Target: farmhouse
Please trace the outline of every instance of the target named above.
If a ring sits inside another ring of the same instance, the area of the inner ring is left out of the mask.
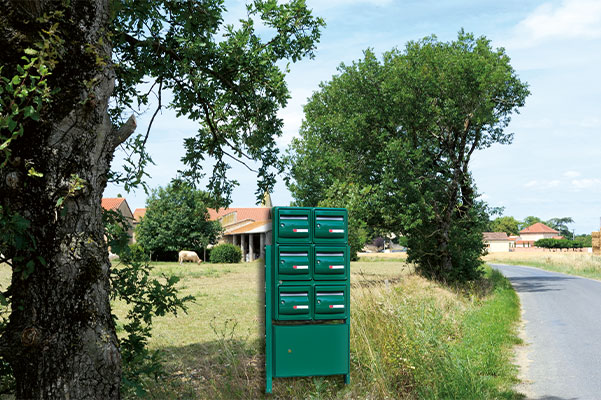
[[[103,198],[101,202],[102,207],[106,210],[110,210],[115,211],[119,213],[126,218],[128,222],[127,233],[129,237],[129,244],[134,243],[133,232],[134,217],[129,206],[127,202],[124,198]]]
[[[558,238],[559,232],[553,229],[542,223],[538,222],[524,229],[519,232],[520,236],[520,240],[517,241],[517,245],[521,247],[532,247],[537,240],[542,239],[549,239]]]
[[[510,240],[505,232],[484,232],[483,237],[484,243],[489,253],[496,252],[510,252]]]
[[[208,210],[211,220],[215,220],[219,221],[224,229],[224,234],[220,241],[223,243],[230,243],[240,247],[242,251],[244,261],[253,261],[257,258],[265,258],[264,246],[269,243],[272,228],[271,213],[271,207],[256,207],[254,208],[233,208],[221,209],[217,211],[213,209]]]

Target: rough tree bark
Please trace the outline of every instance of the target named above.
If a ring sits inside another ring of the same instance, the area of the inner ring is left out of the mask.
[[[0,341],[0,351],[12,366],[17,384],[17,399],[119,399],[121,362],[109,301],[110,286],[108,253],[103,234],[101,199],[115,148],[133,132],[136,123],[133,119],[120,130],[115,129],[110,122],[107,110],[114,83],[114,72],[110,63],[111,47],[105,36],[109,17],[109,0],[81,1],[40,0],[36,1],[0,0],[0,59],[5,67],[4,72],[13,70],[26,48],[39,39],[37,17],[62,9],[65,15],[56,18],[59,23],[59,35],[65,40],[58,63],[52,72],[50,86],[60,89],[37,123],[31,121],[27,123],[24,135],[13,143],[10,163],[0,171],[0,203],[4,209],[21,215],[31,222],[29,230],[33,245],[28,249],[13,253],[13,274],[10,292],[12,299],[9,324]],[[32,273],[23,280],[23,273],[29,260],[36,261]],[[43,177],[28,176],[27,171],[33,166]],[[75,176],[83,180],[79,189]],[[60,198],[65,199],[61,206],[56,205]]]

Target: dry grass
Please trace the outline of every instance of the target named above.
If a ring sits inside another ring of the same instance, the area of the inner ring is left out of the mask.
[[[273,398],[351,399],[418,398],[514,398],[514,392],[497,390],[511,382],[515,375],[507,356],[508,348],[491,339],[490,326],[510,332],[512,322],[499,322],[506,311],[480,313],[489,303],[490,293],[475,291],[466,296],[464,291],[450,290],[412,274],[411,268],[401,260],[363,261],[351,263],[352,306],[351,345],[351,385],[344,386],[341,377],[275,379]],[[230,265],[157,263],[153,274],[179,275],[182,295],[192,294],[197,298],[185,314],[155,318],[150,346],[163,352],[166,376],[158,382],[147,382],[151,399],[247,399],[264,398],[264,363],[262,334],[263,280],[263,266],[256,262]],[[7,267],[0,265],[0,282],[5,288],[11,273]],[[465,322],[481,315],[491,315],[493,323]],[[124,304],[116,303],[112,305],[117,316],[127,312]],[[477,334],[483,337],[480,341],[472,339]]]
[[[596,279],[601,279],[601,256],[590,253],[541,251],[539,252],[522,252],[500,253],[490,253],[483,259],[489,263],[501,263],[517,265],[524,265],[533,266],[548,270],[586,277]]]

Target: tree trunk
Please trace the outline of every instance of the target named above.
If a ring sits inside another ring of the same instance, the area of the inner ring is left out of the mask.
[[[113,130],[107,111],[108,101],[114,87],[114,73],[110,62],[111,48],[106,36],[109,14],[107,0],[65,2],[48,0],[30,1],[0,0],[4,15],[0,20],[0,54],[5,76],[19,63],[24,49],[39,40],[41,24],[35,18],[67,6],[63,16],[54,17],[59,24],[58,35],[64,40],[57,64],[51,73],[50,87],[60,89],[37,123],[28,122],[23,136],[11,144],[12,156],[8,165],[0,171],[0,205],[11,214],[18,214],[31,222],[27,234],[30,246],[12,249],[13,272],[10,290],[11,312],[8,326],[0,341],[0,351],[12,366],[17,385],[17,399],[114,399],[120,396],[121,361],[109,301],[110,290],[108,253],[103,231],[101,201],[114,150],[134,129]],[[29,176],[27,172],[32,166],[42,177]]]

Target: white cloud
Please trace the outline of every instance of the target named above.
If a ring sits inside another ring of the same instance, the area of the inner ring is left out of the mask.
[[[531,180],[523,185],[524,187],[539,190],[543,190],[552,188],[559,187],[561,183],[559,180]]]
[[[601,0],[564,0],[561,4],[555,7],[550,3],[546,3],[537,8],[517,25],[514,38],[508,47],[521,48],[531,47],[544,41],[551,39],[593,39],[601,37]]]
[[[563,173],[562,175],[567,178],[575,178],[580,176],[581,174],[580,172],[576,171],[571,171],[571,170]]]
[[[571,183],[575,189],[584,189],[599,188],[601,185],[601,179],[595,178],[585,178],[581,179],[576,179],[571,181]]]

